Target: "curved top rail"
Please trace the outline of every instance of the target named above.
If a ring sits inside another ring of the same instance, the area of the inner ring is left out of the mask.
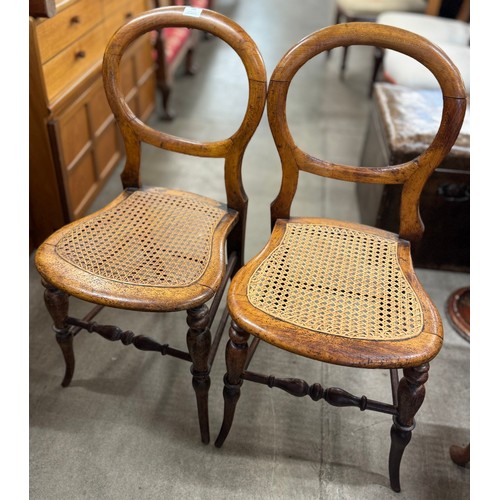
[[[103,75],[105,91],[112,110],[126,138],[131,135],[136,140],[181,153],[210,157],[227,157],[231,152],[233,145],[248,142],[260,121],[265,103],[267,80],[266,71],[262,57],[254,41],[238,24],[219,13],[204,8],[197,16],[189,15],[189,10],[181,6],[173,6],[154,9],[143,13],[130,21],[117,30],[106,47],[103,59]],[[129,107],[120,88],[120,62],[127,47],[142,35],[165,27],[184,27],[203,30],[221,39],[233,48],[243,62],[249,82],[249,97],[246,112],[242,122],[237,131],[229,138],[213,142],[197,142],[181,138],[155,130],[142,122]]]
[[[279,152],[284,172],[283,176],[287,178],[273,204],[273,221],[280,217],[288,217],[291,203],[295,192],[299,170],[327,177],[348,181],[393,184],[404,184],[403,197],[408,203],[401,217],[400,233],[411,239],[419,236],[423,230],[418,211],[418,200],[425,181],[446,156],[458,137],[466,111],[467,95],[460,73],[455,65],[441,48],[419,35],[399,28],[368,22],[353,22],[329,26],[315,32],[304,38],[288,51],[279,62],[272,74],[269,87],[267,112],[272,133]],[[395,50],[416,59],[433,73],[439,83],[443,97],[443,110],[439,128],[429,147],[414,159],[403,164],[382,166],[377,168],[336,164],[311,156],[296,145],[288,126],[286,112],[286,100],[291,81],[301,67],[308,61],[322,52],[349,45],[368,45]]]

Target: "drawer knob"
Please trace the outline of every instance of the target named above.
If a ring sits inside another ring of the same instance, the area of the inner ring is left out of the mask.
[[[78,16],[72,16],[70,20],[70,24],[74,25],[75,24],[79,24],[80,22],[80,17]]]
[[[133,15],[132,12],[127,12],[124,17],[126,18],[124,19],[128,19],[132,18]]]
[[[75,52],[75,59],[80,59],[85,58],[86,54],[86,52],[82,50]]]

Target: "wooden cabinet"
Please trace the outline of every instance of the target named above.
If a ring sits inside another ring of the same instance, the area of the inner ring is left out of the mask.
[[[148,0],[60,0],[55,2],[56,14],[51,18],[30,19],[30,252],[54,231],[66,223],[83,216],[109,176],[124,157],[123,147],[116,123],[106,100],[101,77],[102,58],[107,41],[121,24],[151,7]],[[146,35],[136,41],[127,51],[122,61],[122,87],[130,106],[143,121],[147,121],[155,106],[155,71],[150,36]]]

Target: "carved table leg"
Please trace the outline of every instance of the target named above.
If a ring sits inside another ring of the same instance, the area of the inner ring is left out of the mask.
[[[47,283],[42,281],[43,286],[46,288],[44,296],[46,307],[54,322],[53,328],[56,334],[56,339],[62,351],[64,357],[66,368],[64,377],[61,385],[66,388],[71,382],[74,372],[75,362],[73,348],[73,336],[66,324],[66,319],[68,315],[69,299],[67,294]]]
[[[210,382],[208,360],[211,343],[211,335],[210,331],[207,327],[209,322],[209,308],[205,305],[187,311],[187,321],[189,328],[187,335],[187,346],[193,362],[191,370],[192,372],[192,384],[196,394],[200,429],[202,442],[206,444],[210,441],[208,410],[208,395],[210,386]]]
[[[236,405],[240,396],[240,389],[243,381],[241,375],[243,372],[248,351],[248,342],[249,334],[240,328],[232,321],[229,331],[229,340],[226,346],[226,360],[227,372],[224,378],[224,388],[223,392],[224,400],[224,413],[223,422],[218,436],[215,443],[216,448],[222,446],[228,434],[232,424],[235,412]]]
[[[415,426],[415,422],[414,417],[423,402],[425,395],[425,389],[424,385],[428,378],[429,365],[425,364],[419,367],[406,368],[403,371],[404,376],[399,383],[398,390],[398,415],[394,417],[394,422],[391,428],[391,446],[389,460],[389,471],[391,487],[396,492],[400,492],[400,465],[404,450],[410,441],[412,432]]]

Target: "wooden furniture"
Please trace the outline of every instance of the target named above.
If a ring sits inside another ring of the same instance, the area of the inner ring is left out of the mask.
[[[30,17],[29,29],[30,117],[30,205],[29,210],[30,232],[30,252],[62,225],[83,216],[109,176],[123,158],[123,147],[116,124],[105,98],[102,82],[101,65],[105,45],[113,33],[122,23],[150,7],[149,0],[56,0],[56,14],[49,18]],[[142,120],[147,120],[155,106],[155,69],[149,37],[145,37],[131,46],[124,60],[122,76],[128,103]]]
[[[467,466],[470,462],[470,443],[463,447],[456,445],[451,445],[449,451],[450,457],[454,463],[462,467]]]
[[[470,288],[468,285],[467,287],[463,287],[456,290],[449,296],[446,305],[446,313],[449,320],[455,331],[468,342],[470,342]]]
[[[29,16],[34,18],[43,17],[48,17],[46,18],[53,17],[56,13],[56,7],[55,0],[29,0]]]
[[[184,71],[186,75],[191,76],[195,74],[194,57],[195,48],[201,38],[199,30],[193,30],[180,26],[171,26],[154,33],[153,42],[155,49],[156,73],[157,85],[162,97],[163,118],[170,122],[175,117],[175,113],[171,108],[170,98],[176,75],[180,66],[184,63]],[[154,7],[159,8],[172,5],[192,7],[194,9],[212,9],[213,0],[153,0]]]
[[[447,316],[456,332],[469,343],[470,341],[470,286],[456,289],[449,297],[447,301],[446,308]],[[449,449],[450,459],[456,464],[462,467],[467,466],[470,462],[470,442],[465,446],[451,445]]]
[[[283,176],[280,192],[271,205],[272,234],[266,246],[235,275],[228,292],[228,304],[232,321],[226,351],[227,372],[224,378],[224,419],[215,445],[221,447],[229,432],[243,381],[251,381],[282,389],[297,397],[309,396],[316,401],[322,399],[334,406],[353,406],[392,415],[391,446],[389,461],[390,484],[393,490],[400,491],[399,469],[403,453],[415,426],[415,415],[423,402],[430,361],[438,354],[442,345],[442,323],[436,308],[418,280],[410,258],[410,247],[422,236],[423,228],[418,211],[419,197],[427,179],[446,156],[457,138],[465,115],[467,102],[465,89],[455,66],[440,49],[421,37],[399,29],[370,23],[350,23],[326,27],[306,37],[288,51],[277,65],[270,80],[267,105],[269,123],[281,161]],[[292,79],[303,65],[323,51],[356,44],[380,46],[403,52],[425,64],[436,76],[443,89],[444,108],[441,125],[431,146],[416,157],[399,165],[374,168],[342,165],[321,160],[306,153],[294,141],[287,123],[287,93]],[[357,182],[403,184],[398,234],[370,226],[325,218],[290,217],[292,201],[296,192],[301,171],[343,181]],[[249,371],[249,364],[260,340],[291,353],[316,361],[357,368],[390,370],[393,400],[391,404],[353,395],[337,387],[324,388],[318,383],[309,385],[305,380],[275,377]],[[249,348],[248,341],[251,334],[255,338]],[[399,381],[399,369],[403,375]]]
[[[418,267],[464,272],[469,272],[470,264],[470,128],[469,105],[459,137],[454,146],[431,176],[422,192],[420,210],[426,228],[423,238],[412,246],[413,264]],[[376,83],[370,120],[360,161],[361,165],[376,168],[389,164],[394,165],[408,161],[429,146],[439,125],[442,103],[441,90],[421,90],[383,83]],[[356,189],[361,222],[391,231],[396,231],[398,226],[398,215],[401,186],[396,184],[389,185],[359,184]]]
[[[56,337],[64,355],[66,370],[62,385],[69,386],[74,372],[73,338],[81,329],[96,333],[108,340],[118,341],[144,351],[154,351],[186,360],[191,364],[192,381],[197,400],[201,438],[204,443],[209,443],[208,398],[210,369],[228,314],[225,310],[212,342],[211,328],[228,281],[242,263],[247,201],[241,182],[241,164],[245,149],[261,119],[266,99],[267,79],[263,61],[254,42],[237,24],[224,16],[205,10],[196,17],[185,15],[184,7],[169,7],[138,16],[118,30],[107,47],[103,61],[104,90],[125,142],[126,162],[122,173],[123,193],[101,210],[65,226],[49,237],[37,250],[35,262],[45,287],[45,302],[54,322]],[[241,83],[249,93],[247,109],[241,125],[229,138],[211,142],[195,142],[152,129],[140,120],[128,98],[128,87],[118,81],[121,67],[128,64],[124,51],[140,36],[166,26],[185,26],[191,29],[202,29],[222,39],[237,52],[247,72],[248,80]],[[157,187],[141,188],[140,164],[142,143],[183,155],[224,159],[225,183],[227,204],[193,193]],[[187,311],[187,353],[117,326],[99,324],[92,319],[105,306],[136,311],[156,312]],[[69,316],[69,296],[89,302],[96,306],[82,319]]]

